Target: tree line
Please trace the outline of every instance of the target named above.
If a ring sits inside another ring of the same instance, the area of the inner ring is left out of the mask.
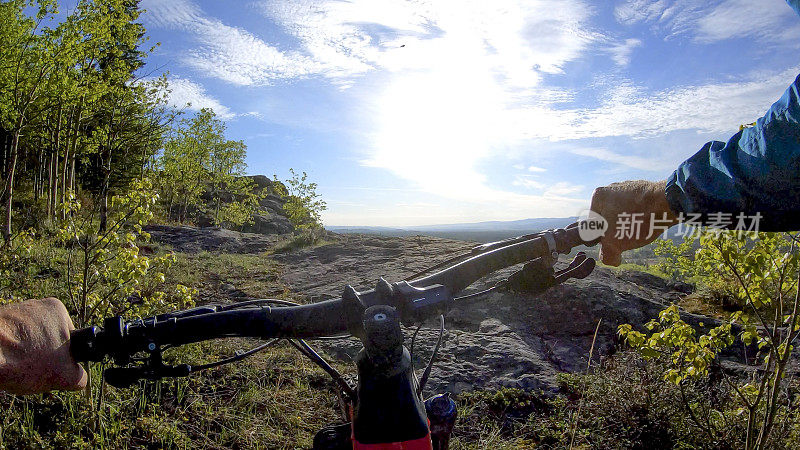
[[[101,225],[107,220],[108,198],[113,190],[123,188],[133,179],[142,176],[147,161],[156,154],[170,116],[164,97],[165,79],[147,83],[137,78],[136,72],[144,66],[146,36],[144,27],[137,20],[141,12],[135,0],[80,1],[73,12],[62,20],[58,20],[56,0],[11,0],[0,3],[0,52],[3,56],[0,66],[0,133],[3,143],[2,160],[4,171],[2,198],[4,207],[3,238],[8,240],[12,232],[12,218],[18,189],[24,189],[31,206],[42,208],[47,218],[52,218],[69,191],[84,190],[92,195],[99,205]]]
[[[3,218],[0,232],[7,243],[16,229],[64,219],[62,206],[73,193],[92,204],[101,230],[107,229],[109,198],[130,189],[132,183],[155,173],[162,218],[182,223],[195,221],[201,213],[219,225],[245,223],[259,201],[251,181],[245,177],[246,144],[225,138],[225,124],[207,108],[190,117],[181,117],[183,112],[167,106],[169,88],[166,77],[146,78],[145,59],[153,50],[140,19],[139,0],[82,0],[66,15],[59,15],[56,0],[3,0],[0,4],[0,162],[3,172],[2,193]]]

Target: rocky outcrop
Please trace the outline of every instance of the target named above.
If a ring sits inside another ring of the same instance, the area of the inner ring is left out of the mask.
[[[213,227],[202,228],[189,226],[149,225],[143,229],[151,234],[151,241],[170,246],[175,251],[186,253],[197,253],[203,251],[214,251],[228,253],[260,253],[271,249],[286,235],[272,234],[266,235],[262,234],[244,233]]]
[[[254,193],[261,196],[258,206],[252,217],[253,223],[244,225],[242,232],[267,235],[278,234],[285,234],[294,232],[294,227],[289,220],[283,207],[287,200],[279,192],[285,192],[285,187],[280,182],[272,180],[264,175],[247,176],[254,184]],[[201,227],[212,227],[214,223],[213,216],[207,214],[198,216],[197,225]],[[233,195],[224,191],[214,194],[224,203],[228,203],[238,199]],[[207,202],[213,202],[212,193],[207,191],[202,194],[202,198]]]
[[[458,392],[469,389],[506,386],[548,391],[556,390],[556,373],[585,371],[595,329],[600,323],[594,356],[614,353],[617,343],[617,326],[626,322],[641,327],[668,304],[690,291],[691,286],[669,282],[649,274],[620,272],[599,268],[586,279],[570,281],[538,296],[499,292],[464,309],[451,311],[447,318],[447,331],[429,383],[431,392],[444,391]],[[473,244],[428,237],[393,238],[368,235],[346,235],[334,244],[273,257],[283,264],[282,280],[295,291],[314,301],[339,296],[346,283],[360,289],[370,288],[380,276],[392,281],[404,279],[420,270],[471,248]],[[438,334],[438,323],[432,322],[419,333],[415,347],[417,368],[426,364]],[[352,360],[361,345],[355,338],[331,343],[319,343],[328,353],[345,360]],[[494,274],[472,289],[483,289],[508,276],[514,268]],[[406,330],[409,340],[413,330]]]
[[[258,212],[253,215],[253,223],[245,225],[243,228],[244,232],[268,235],[277,234],[283,234],[292,233],[295,229],[286,216],[261,212]]]
[[[538,296],[501,292],[448,314],[444,339],[429,382],[430,392],[444,391],[459,392],[478,388],[514,387],[552,392],[557,389],[556,375],[560,372],[577,372],[585,370],[595,330],[599,326],[593,354],[596,359],[614,353],[618,346],[617,326],[626,322],[640,328],[666,306],[692,291],[692,286],[671,282],[649,274],[598,268],[584,280],[571,280]],[[381,276],[390,281],[410,279],[419,271],[470,250],[476,244],[422,236],[397,238],[372,235],[338,235],[330,233],[325,238],[330,244],[269,256],[281,266],[276,282],[310,301],[339,297],[345,285],[350,284],[360,290],[369,289]],[[147,228],[154,241],[165,243],[182,252],[213,251],[244,253],[262,252],[272,248],[280,239],[280,235],[261,235],[209,228],[153,226]],[[420,331],[415,346],[415,364],[421,368],[430,356],[438,334],[438,324],[434,321]],[[350,362],[362,346],[356,338],[336,341],[319,341],[315,344],[334,357]],[[493,274],[470,288],[474,291],[490,286],[510,275],[517,268],[510,268]],[[246,293],[227,283],[219,289],[231,302],[247,299]],[[685,313],[685,320],[694,325],[714,325],[714,319]],[[406,329],[408,346],[414,329]]]

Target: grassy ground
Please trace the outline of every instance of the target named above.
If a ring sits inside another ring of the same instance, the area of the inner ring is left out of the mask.
[[[118,389],[100,384],[102,367],[92,366],[92,402],[88,401],[85,393],[54,393],[23,397],[0,393],[0,407],[4,412],[0,425],[0,448],[309,448],[317,429],[339,420],[335,390],[328,376],[286,344],[282,343],[245,361],[200,373],[184,379],[144,382],[129,389]],[[263,254],[225,254],[202,252],[195,254],[179,254],[176,261],[166,274],[166,284],[182,284],[197,288],[197,303],[230,302],[230,286],[234,287],[236,294],[252,298],[280,298],[303,302],[303,298],[291,294],[279,280],[280,267]],[[453,448],[520,448],[520,442],[511,437],[496,414],[487,419],[485,402],[466,396]],[[64,252],[56,247],[36,246],[32,256],[39,266],[29,283],[20,284],[17,298],[45,296],[57,291],[61,281],[57,271]],[[194,364],[215,361],[238,350],[252,347],[257,342],[241,339],[208,342],[170,350],[164,358]],[[354,373],[352,365],[333,363],[342,373]],[[168,250],[153,244],[146,250],[158,253]]]
[[[190,378],[142,384],[125,390],[106,387],[101,400],[99,386],[95,381],[94,409],[90,407],[83,393],[55,393],[29,397],[0,396],[0,403],[5,411],[1,429],[4,448],[309,448],[314,431],[336,419],[336,404],[335,393],[327,376],[293,350],[281,346],[235,365],[212,370]],[[207,362],[229,354],[237,345],[230,343],[204,343],[182,351],[180,361]],[[98,367],[93,373],[96,380],[100,371]]]
[[[194,254],[179,254],[175,263],[166,275],[170,282],[179,283],[196,288],[199,292],[198,300],[201,304],[216,301],[231,302],[231,292],[226,291],[223,285],[230,285],[247,297],[258,298],[292,298],[291,294],[279,280],[280,267],[270,260],[266,255],[256,254],[233,254],[203,252]],[[292,299],[302,301],[299,296]]]
[[[48,448],[309,448],[316,430],[339,419],[334,387],[328,376],[284,343],[239,363],[214,369],[183,379],[144,383],[126,390],[100,386],[101,366],[93,366],[93,397],[90,403],[83,393],[53,393],[37,396],[19,397],[0,393],[0,449]],[[460,410],[451,449],[566,448],[573,442],[575,448],[727,448],[708,441],[687,418],[675,389],[665,388],[657,369],[625,353],[607,360],[603,368],[587,376],[564,376],[563,395],[553,397],[512,389],[464,393],[456,398]],[[198,289],[198,303],[232,301],[231,294],[253,298],[273,297],[303,301],[280,284],[280,268],[265,255],[205,253],[181,254],[166,275],[167,283],[184,284]],[[228,340],[197,344],[173,350],[166,356],[176,362],[201,363],[213,361],[256,344],[248,340]],[[56,290],[60,281],[49,269],[58,270],[59,249],[37,248],[34,256],[42,266],[18,296],[44,296]],[[711,397],[707,387],[701,386],[689,390],[690,400],[704,408]],[[354,373],[352,365],[333,363],[341,372]],[[152,245],[154,253],[165,250]],[[731,442],[736,449],[735,432]]]

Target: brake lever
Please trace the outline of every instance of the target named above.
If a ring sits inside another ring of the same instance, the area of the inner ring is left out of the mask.
[[[537,294],[545,291],[551,287],[562,283],[571,278],[580,279],[584,278],[592,272],[596,264],[594,258],[588,258],[584,252],[579,252],[564,270],[555,271],[550,264],[549,258],[537,258],[525,264],[522,269],[514,273],[502,282],[503,286],[513,291],[522,293]]]
[[[187,377],[192,371],[191,365],[185,364],[181,364],[176,366],[161,365],[156,367],[115,367],[109,368],[104,371],[104,378],[107,383],[112,386],[119,389],[124,389],[129,387],[143,379],[153,381],[169,377]]]
[[[596,261],[592,258],[587,258],[584,252],[579,252],[573,260],[568,266],[568,267],[555,273],[554,277],[556,284],[562,283],[568,279],[573,278],[578,279],[582,279],[588,276],[592,272],[596,265]]]

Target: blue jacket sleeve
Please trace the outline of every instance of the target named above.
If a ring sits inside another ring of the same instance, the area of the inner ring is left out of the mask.
[[[667,198],[674,211],[690,214],[699,213],[705,215],[718,212],[749,215],[760,214],[759,229],[763,231],[781,231],[800,230],[800,75],[782,96],[753,127],[746,128],[736,134],[726,143],[719,141],[708,142],[697,153],[681,164],[668,180],[666,191]],[[788,0],[793,7],[799,7],[800,0]]]
[[[690,214],[699,213],[704,215],[717,212],[737,214],[741,213],[752,216],[758,213],[762,216],[758,229],[765,231],[777,231],[800,230],[800,127],[799,76],[783,95],[753,127],[747,128],[734,135],[728,142],[713,141],[706,144],[694,155],[678,167],[668,180],[666,191],[667,198],[674,211]],[[795,11],[800,15],[800,0],[785,0]]]
[[[800,0],[786,0],[789,5],[799,14],[800,14]]]

